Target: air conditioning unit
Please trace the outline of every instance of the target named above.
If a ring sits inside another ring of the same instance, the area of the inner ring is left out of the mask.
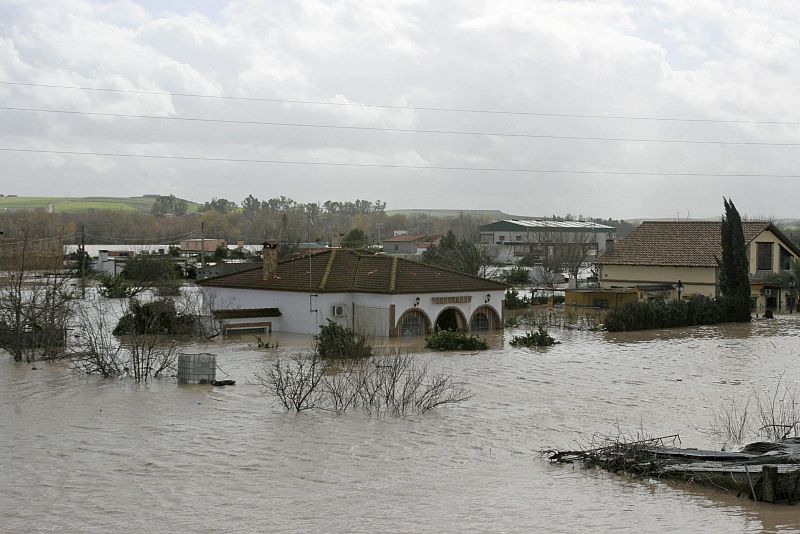
[[[345,306],[341,305],[334,305],[332,309],[332,312],[333,316],[338,317],[344,317],[345,315]]]

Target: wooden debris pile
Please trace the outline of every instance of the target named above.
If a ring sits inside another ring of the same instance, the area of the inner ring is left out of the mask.
[[[711,486],[739,495],[745,495],[757,501],[794,504],[800,501],[800,438],[790,438],[774,442],[758,442],[747,445],[741,451],[733,452],[679,448],[680,440],[678,435],[634,440],[615,439],[601,445],[579,450],[567,451],[548,450],[543,452],[552,463],[579,463],[588,468],[596,467],[620,474],[624,473],[636,476],[674,479]]]

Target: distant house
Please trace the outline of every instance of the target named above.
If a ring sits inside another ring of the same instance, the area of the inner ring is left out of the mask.
[[[218,247],[227,247],[228,243],[226,239],[204,238],[205,239],[196,238],[194,239],[185,239],[180,241],[180,248],[182,253],[200,252],[202,250],[206,252],[212,252],[216,251]]]
[[[391,255],[420,255],[433,244],[437,244],[440,240],[440,236],[433,236],[405,233],[387,238],[382,241],[384,253]]]
[[[721,222],[681,221],[645,221],[623,239],[615,243],[595,260],[599,270],[599,285],[606,288],[644,286],[662,287],[669,293],[681,282],[683,296],[697,294],[712,297],[720,296],[718,259],[721,255]],[[749,263],[752,302],[755,309],[785,309],[794,299],[793,289],[786,284],[792,260],[800,257],[800,250],[772,223],[765,221],[748,221],[742,223]],[[786,273],[782,283],[780,273]]]
[[[263,253],[264,265],[244,271],[198,281],[213,315],[222,322],[224,330],[241,329],[243,324],[250,328],[309,334],[317,333],[320,326],[329,320],[372,336],[427,335],[434,327],[467,330],[489,330],[502,328],[505,284],[396,257],[381,255],[364,255],[345,249],[331,249],[278,263],[274,245],[267,245]]]
[[[499,263],[512,264],[516,263],[523,257],[531,255],[535,258],[554,254],[559,247],[572,247],[579,246],[586,249],[590,258],[604,250],[606,241],[616,228],[588,221],[527,220],[523,219],[508,219],[480,226],[480,247]]]
[[[112,276],[116,276],[122,273],[129,259],[133,258],[136,254],[132,251],[99,250],[97,260],[93,261],[91,265],[91,270],[98,272],[103,272]]]

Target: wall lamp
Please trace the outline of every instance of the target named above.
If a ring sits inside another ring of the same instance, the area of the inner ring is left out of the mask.
[[[416,297],[413,304],[414,307],[418,307],[420,303],[420,298],[418,297]]]
[[[489,303],[489,302],[491,298],[491,294],[487,292],[484,303]]]

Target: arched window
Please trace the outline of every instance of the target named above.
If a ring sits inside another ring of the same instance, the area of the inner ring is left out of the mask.
[[[485,312],[481,311],[477,311],[473,316],[470,322],[470,330],[490,330],[490,324],[489,319]]]
[[[426,334],[426,321],[424,316],[419,310],[410,310],[404,314],[399,325],[399,336],[421,336]]]

